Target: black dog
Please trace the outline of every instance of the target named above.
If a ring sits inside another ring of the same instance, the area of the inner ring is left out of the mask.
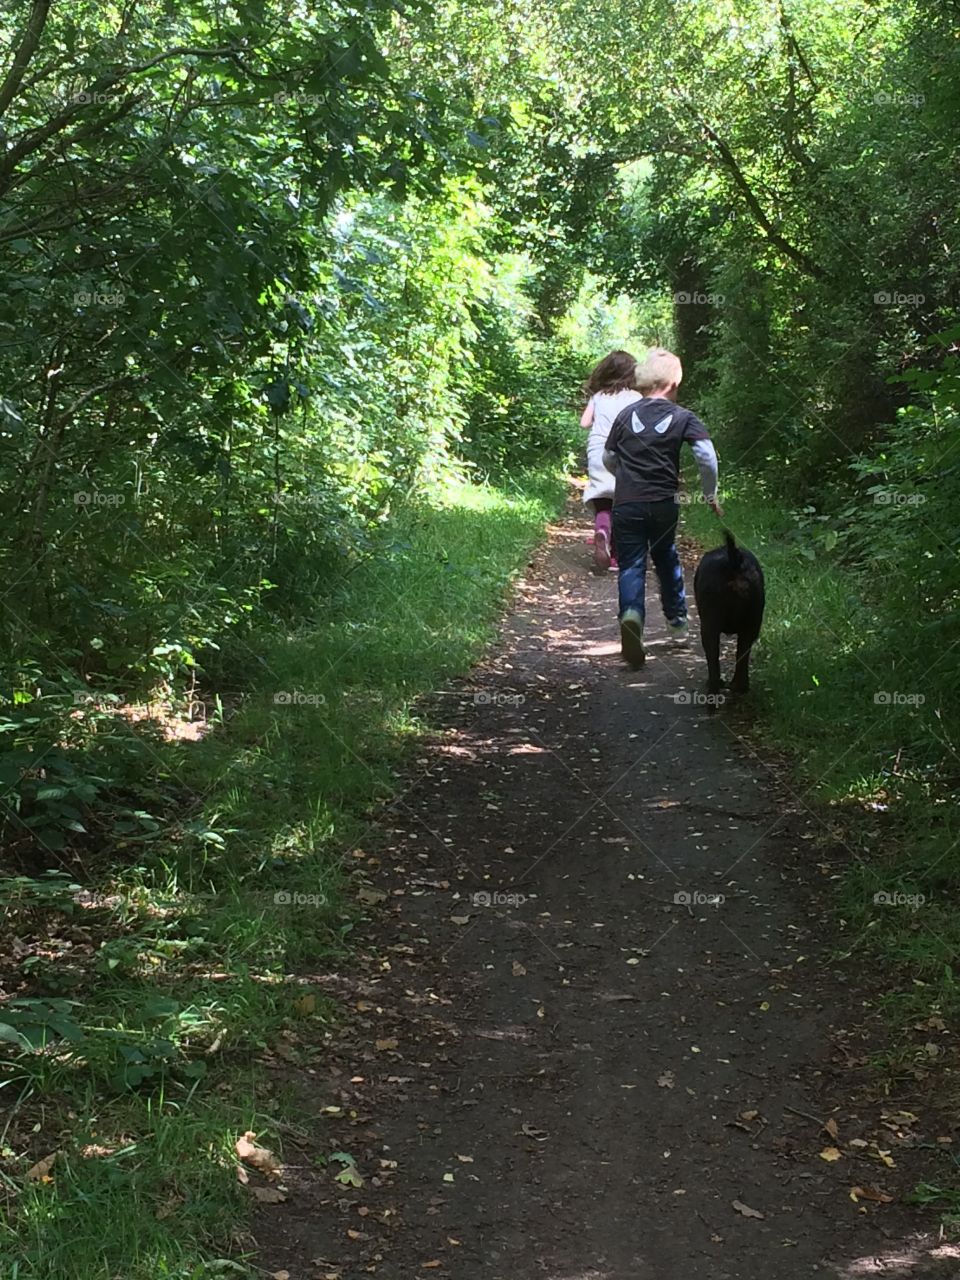
[[[765,602],[764,579],[760,564],[752,553],[737,546],[733,535],[725,531],[726,545],[709,551],[701,559],[695,573],[694,592],[700,619],[701,640],[708,666],[708,691],[716,694],[721,688],[719,656],[721,634],[735,634],[737,638],[736,662],[732,690],[743,694],[749,689],[749,662],[751,649],[760,633]]]

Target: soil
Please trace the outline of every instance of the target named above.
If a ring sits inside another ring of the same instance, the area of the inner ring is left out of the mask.
[[[292,1082],[296,1112],[283,1129],[284,1201],[260,1207],[255,1227],[260,1267],[291,1280],[438,1277],[475,1280],[852,1280],[875,1275],[943,1280],[960,1275],[960,1249],[939,1237],[937,1216],[904,1198],[955,1135],[921,1110],[922,1073],[907,1073],[896,1097],[869,1065],[880,1022],[854,964],[837,961],[830,907],[831,879],[847,856],[827,815],[753,731],[751,703],[714,708],[702,701],[706,672],[697,641],[678,649],[666,635],[655,593],[648,594],[648,660],[636,673],[618,657],[615,574],[592,574],[583,515],[571,509],[531,564],[495,649],[460,688],[435,693],[423,710],[434,731],[399,795],[354,853],[367,881],[368,918],[348,974],[306,978],[341,1002],[345,1019]],[[933,1020],[921,1037],[937,1053],[944,1029]]]

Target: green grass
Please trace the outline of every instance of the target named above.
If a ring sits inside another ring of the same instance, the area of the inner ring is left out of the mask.
[[[157,1280],[158,1276],[197,1280],[242,1262],[243,1247],[231,1236],[246,1204],[236,1181],[233,1140],[250,1127],[274,1150],[283,1146],[275,1123],[283,1108],[254,1062],[284,1035],[294,1059],[308,1066],[337,1011],[294,975],[345,963],[351,930],[360,910],[353,870],[363,871],[362,838],[382,802],[394,792],[405,751],[423,731],[415,699],[468,668],[489,640],[510,585],[564,494],[563,482],[548,470],[522,477],[511,492],[454,480],[390,524],[378,553],[354,565],[323,599],[304,600],[300,624],[255,632],[241,651],[219,655],[218,670],[243,672],[243,689],[205,690],[222,707],[216,724],[203,740],[167,742],[112,726],[120,774],[153,777],[153,829],[88,851],[76,875],[33,874],[0,883],[3,923],[27,951],[4,976],[15,998],[3,1007],[7,1041],[19,1040],[4,1057],[6,1127],[0,1130],[0,1179],[9,1196],[0,1237],[0,1274],[22,1280]],[[55,1150],[59,1153],[47,1181],[27,1181],[26,1169]]]
[[[75,1128],[68,1143],[60,1149],[46,1181],[14,1183],[18,1196],[15,1209],[0,1226],[0,1255],[4,1260],[4,1277],[44,1276],[67,1280],[122,1276],[127,1280],[200,1280],[223,1272],[217,1261],[218,1248],[229,1244],[229,1225],[243,1222],[245,1193],[235,1175],[233,1151],[236,1117],[232,1109],[188,1098],[179,1106],[159,1096],[144,1103],[111,1108],[105,1119],[112,1132],[105,1143],[95,1102],[92,1113]],[[122,1121],[130,1128],[120,1137],[116,1128]]]
[[[956,811],[958,694],[949,664],[939,660],[944,651],[942,619],[899,606],[911,594],[889,563],[845,562],[807,513],[791,514],[754,479],[746,477],[732,485],[725,500],[725,524],[758,555],[765,569],[768,602],[763,635],[756,654],[754,698],[761,713],[759,731],[770,748],[787,748],[799,765],[798,795],[822,815],[825,825],[810,855],[830,865],[837,880],[837,947],[846,953],[879,958],[889,976],[891,1018],[904,1027],[921,1010],[960,1014],[960,991],[952,966],[960,941],[960,914],[953,908],[960,883],[960,822]],[[702,505],[685,507],[686,530],[709,546],[720,540],[717,521]]]

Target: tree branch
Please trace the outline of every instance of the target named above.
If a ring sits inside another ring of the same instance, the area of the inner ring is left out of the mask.
[[[700,121],[702,127],[755,219],[771,243],[777,246],[787,257],[808,274],[818,279],[827,279],[827,272],[804,251],[791,243],[777,230],[764,210],[730,148],[708,123]]]
[[[23,135],[7,150],[0,163],[0,192],[6,188],[1,183],[12,174],[21,161],[69,126],[74,119],[85,112],[97,97],[115,88],[130,77],[149,70],[174,57],[189,56],[213,58],[231,57],[242,51],[232,47],[209,49],[178,46],[143,63],[123,68],[95,82],[87,92],[88,102],[75,99],[38,129]],[[96,122],[91,131],[96,131]]]
[[[0,88],[0,118],[16,95],[26,71],[39,43],[48,16],[51,0],[34,0],[23,38]]]

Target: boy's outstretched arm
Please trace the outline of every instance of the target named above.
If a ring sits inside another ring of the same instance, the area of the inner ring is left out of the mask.
[[[723,511],[717,498],[718,475],[718,462],[715,448],[711,440],[708,438],[689,441],[697,463],[704,499],[717,516],[723,517]]]
[[[592,397],[585,408],[581,417],[580,424],[583,429],[588,429],[593,425],[594,417],[594,403]]]

